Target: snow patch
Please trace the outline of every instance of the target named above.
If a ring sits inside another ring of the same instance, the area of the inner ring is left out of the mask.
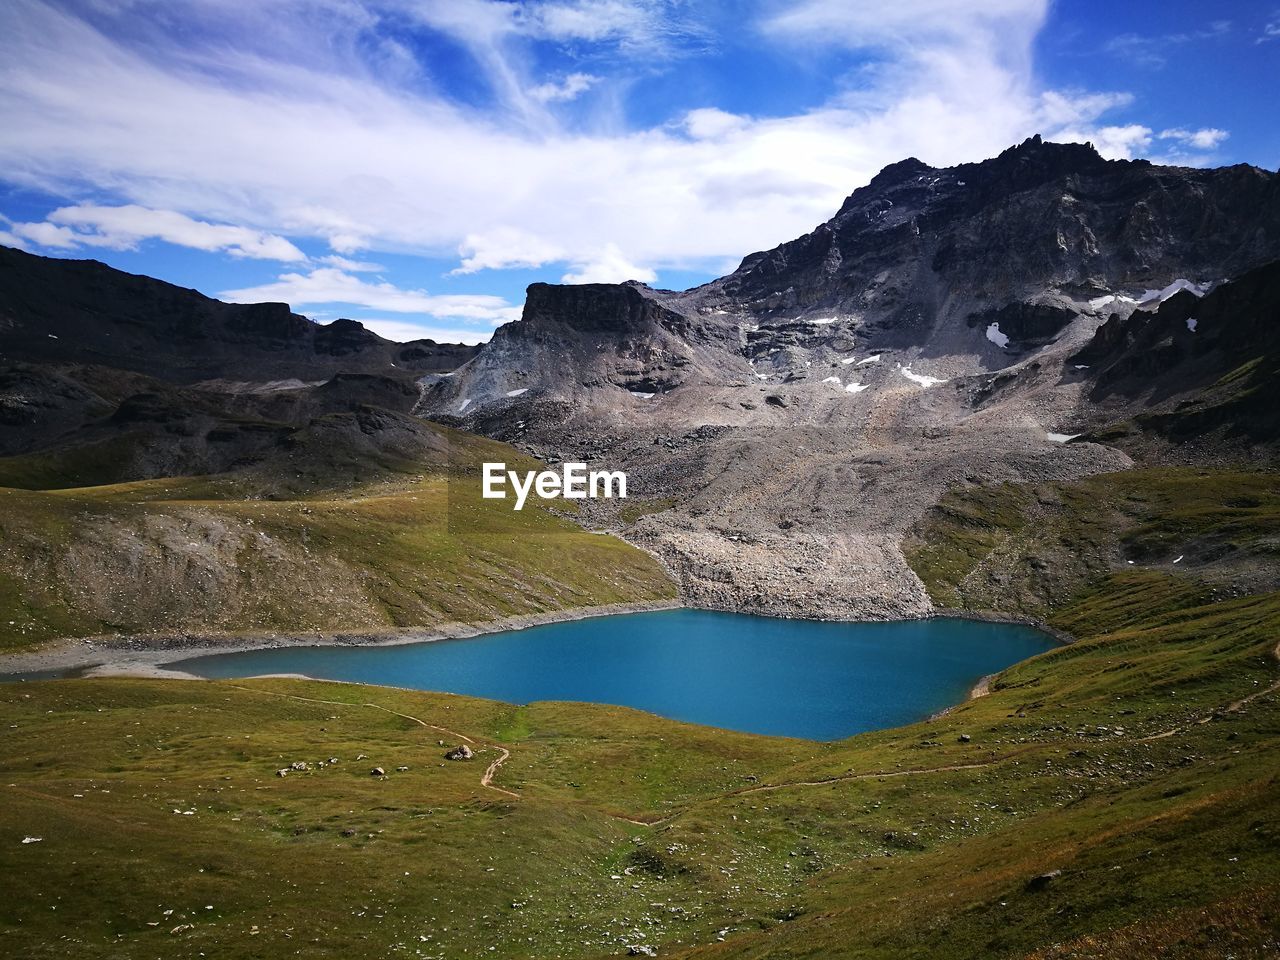
[[[880,361],[882,355],[878,354],[867,357],[856,364],[860,366],[866,364],[875,363]]]
[[[842,365],[846,365],[851,364],[856,362],[856,357],[849,357],[841,360],[840,362]]]
[[[908,366],[903,366],[901,370],[902,375],[908,379],[926,389],[934,385],[945,383],[948,380],[912,372]]]
[[[986,338],[1001,348],[1007,348],[1009,341],[1009,336],[1001,332],[998,322],[991,322],[986,330]]]
[[[1176,564],[1180,562],[1184,559],[1184,555],[1178,555],[1180,556],[1171,562],[1174,564]]]
[[[813,325],[829,325],[835,323],[837,318],[833,317],[828,317],[826,318],[820,318],[808,319],[806,322]]]
[[[464,412],[471,405],[472,401],[470,398],[465,398],[462,402],[457,411],[460,414]]]
[[[512,398],[520,396],[526,393],[529,388],[522,388],[510,391],[506,393],[507,398]]]
[[[870,385],[858,383],[859,382],[851,382],[844,387],[846,392],[854,394],[858,393],[864,390],[869,389]]]
[[[839,377],[835,376],[831,376],[823,379],[822,383],[833,383],[837,385],[837,386],[841,385],[841,381]]]
[[[651,399],[657,394],[652,392],[628,391],[631,395],[640,399]]]
[[[1120,294],[1110,294],[1087,301],[1088,305],[1091,310],[1096,312],[1111,304],[1135,304],[1139,302],[1131,297]]]
[[[765,380],[769,379],[770,375],[768,374],[755,374],[756,378],[760,380]]]
[[[1197,297],[1202,297],[1213,287],[1211,282],[1197,283],[1181,278],[1175,280],[1163,289],[1157,290],[1147,290],[1139,300],[1139,305],[1157,304],[1162,303],[1179,292],[1185,290]]]
[[[1046,433],[1046,437],[1049,441],[1059,443],[1065,443],[1082,435],[1080,434],[1066,434],[1050,432]]]
[[[1195,318],[1187,318],[1186,323],[1187,328],[1189,331],[1194,333],[1196,331],[1198,324],[1198,320]]]

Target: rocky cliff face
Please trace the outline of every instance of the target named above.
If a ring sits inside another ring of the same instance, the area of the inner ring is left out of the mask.
[[[1218,286],[1203,296],[1183,289],[1154,309],[1112,316],[1070,361],[1070,368],[1089,370],[1089,401],[1103,411],[1119,409],[1122,422],[1097,430],[1097,438],[1159,458],[1187,462],[1252,459],[1273,462],[1280,453],[1280,409],[1274,401],[1272,388],[1280,371],[1280,262],[1273,262]],[[1152,446],[1152,438],[1167,442]]]
[[[531,398],[576,396],[582,389],[664,391],[752,379],[762,372],[791,377],[819,351],[894,349],[963,361],[946,365],[968,373],[1004,367],[1052,343],[1070,327],[1131,309],[1145,294],[1182,278],[1207,286],[1280,257],[1280,175],[1244,165],[1214,170],[1162,167],[1143,161],[1104,161],[1090,145],[1045,143],[1037,137],[982,163],[938,170],[912,158],[892,165],[850,196],[833,218],[803,237],[747,257],[733,274],[684,293],[651,290],[641,285],[533,286],[523,321],[502,328],[473,364],[425,397],[424,410],[455,415],[465,399],[468,415],[480,417],[486,404],[503,400],[507,389],[526,389]]]
[[[419,411],[524,445],[549,459],[572,457],[629,469],[633,487],[652,507],[596,516],[663,557],[680,578],[687,597],[703,605],[822,616],[900,616],[927,613],[930,602],[900,555],[903,532],[949,487],[970,482],[1060,480],[1127,466],[1130,456],[1108,444],[1063,440],[1135,415],[1151,402],[1151,390],[1107,394],[1105,367],[1077,357],[1104,322],[1145,324],[1165,300],[1192,303],[1225,280],[1280,258],[1280,176],[1249,166],[1202,170],[1103,160],[1089,145],[1044,143],[1037,137],[984,162],[939,170],[912,158],[890,166],[849,197],[833,218],[803,237],[745,258],[733,274],[686,292],[652,290],[639,284],[531,288],[523,321],[503,327],[477,357],[449,376],[427,379]],[[1176,404],[1179,385],[1172,379],[1164,393]]]
[[[834,617],[920,617],[933,607],[902,555],[903,537],[947,490],[974,483],[1063,481],[1129,466],[1135,456],[1205,457],[1208,443],[1231,440],[1233,455],[1268,456],[1279,429],[1266,398],[1276,372],[1275,260],[1280,259],[1280,176],[1250,167],[1195,170],[1102,160],[1089,146],[1050,144],[1035,138],[983,163],[939,170],[912,159],[888,167],[810,234],[747,258],[731,275],[683,293],[633,283],[530,287],[523,321],[502,327],[482,350],[431,344],[390,344],[349,321],[317,326],[280,305],[233,306],[97,264],[50,261],[0,249],[0,456],[0,482],[50,485],[229,470],[302,489],[336,476],[360,483],[370,469],[410,469],[418,459],[443,456],[436,433],[408,410],[517,444],[547,460],[578,460],[629,472],[629,501],[582,504],[585,523],[622,532],[664,560],[694,604],[777,614]]]

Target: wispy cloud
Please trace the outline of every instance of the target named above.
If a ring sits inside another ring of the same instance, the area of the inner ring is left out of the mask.
[[[592,77],[610,63],[634,70],[712,42],[695,5],[657,0],[576,0],[531,4],[476,0],[286,0],[270,6],[145,0],[97,0],[84,15],[42,0],[8,0],[0,6],[1,115],[0,170],[10,183],[71,198],[110,196],[114,205],[71,203],[65,209],[95,210],[94,219],[53,218],[14,234],[38,245],[131,243],[153,236],[229,253],[303,262],[294,241],[326,241],[336,259],[240,295],[305,303],[352,302],[370,309],[458,317],[465,303],[359,279],[365,250],[458,257],[460,273],[561,263],[568,279],[644,279],[663,267],[715,265],[810,229],[883,165],[913,154],[936,165],[982,159],[1031,134],[1095,141],[1107,155],[1126,156],[1159,146],[1146,126],[1106,122],[1129,99],[1114,93],[1044,90],[1032,66],[1033,43],[1045,20],[1047,0],[906,0],[884,5],[812,0],[781,8],[768,0],[747,7],[760,45],[868,51],[860,84],[834,83],[827,102],[783,116],[751,117],[706,104],[640,128],[628,124],[625,106],[589,126],[560,121],[537,96],[538,80],[565,85],[576,71],[544,73],[538,55],[550,49],[590,61]],[[498,102],[478,108],[442,88],[428,61],[404,39],[416,30],[468,50]],[[488,322],[516,308],[504,302],[470,305]],[[585,100],[604,100],[605,77]]]
[[[528,94],[541,103],[572,101],[599,82],[600,78],[586,73],[576,72],[568,75],[558,82],[550,81],[531,88]]]
[[[1227,37],[1233,31],[1233,23],[1229,20],[1215,20],[1200,28],[1180,32],[1157,34],[1126,33],[1113,37],[1104,44],[1104,50],[1137,65],[1154,69],[1163,68],[1178,49],[1198,41]]]
[[[1171,140],[1180,145],[1196,150],[1206,151],[1215,149],[1230,135],[1227,131],[1216,128],[1203,128],[1195,130],[1190,130],[1183,128],[1171,128],[1161,131],[1157,136],[1163,140]]]
[[[135,205],[109,206],[83,204],[55,209],[44,222],[17,223],[12,225],[13,232],[40,245],[60,249],[71,249],[84,246],[122,250],[136,248],[141,241],[157,239],[180,246],[211,252],[223,252],[235,257],[295,262],[306,260],[305,255],[291,242],[280,236],[235,225],[207,223],[170,210],[157,210]]]
[[[496,326],[519,318],[521,308],[499,297],[486,295],[432,295],[422,290],[403,289],[389,282],[369,282],[337,268],[321,267],[305,273],[294,272],[282,274],[272,283],[222,292],[221,297],[235,303],[286,302],[298,307],[321,306],[340,304],[393,313],[419,314],[440,319],[462,320]]]
[[[366,261],[357,261],[338,255],[326,255],[318,258],[318,262],[349,272],[364,272],[381,273],[386,271],[386,267],[377,263]]]

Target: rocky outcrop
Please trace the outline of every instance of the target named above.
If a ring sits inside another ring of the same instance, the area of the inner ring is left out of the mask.
[[[686,292],[653,290],[640,284],[531,287],[523,321],[508,325],[465,367],[427,383],[418,412],[513,442],[549,459],[584,459],[628,470],[634,492],[658,506],[633,520],[599,505],[586,505],[591,524],[619,530],[660,558],[680,581],[685,598],[704,606],[788,615],[877,618],[927,615],[930,600],[900,552],[905,531],[950,487],[970,483],[1059,481],[1131,465],[1130,455],[1099,443],[1060,441],[1130,415],[1151,397],[1112,391],[1103,361],[1075,357],[1094,335],[1134,339],[1108,331],[1149,318],[1157,302],[1138,303],[1180,279],[1204,287],[1280,258],[1280,175],[1248,166],[1203,170],[1103,159],[1090,145],[1045,143],[1038,136],[981,163],[938,169],[912,158],[892,165],[849,196],[832,218],[806,235],[746,257],[732,274]],[[1133,362],[1182,369],[1160,342],[1136,345]],[[1172,346],[1186,349],[1186,326]]]

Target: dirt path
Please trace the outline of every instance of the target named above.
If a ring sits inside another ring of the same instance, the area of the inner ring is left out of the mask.
[[[479,746],[476,740],[458,732],[438,725],[428,723],[414,716],[398,712],[374,703],[355,703],[297,696],[252,688],[234,684],[226,684],[234,688],[249,692],[304,702],[351,707],[360,706],[371,708],[415,723],[427,729],[434,730],[461,741],[470,746]],[[520,794],[494,785],[491,781],[500,767],[511,755],[508,749],[496,743],[489,743],[485,745],[499,751],[500,756],[489,764],[480,779],[480,786],[519,800]]]
[[[1206,724],[1222,714],[1238,712],[1247,704],[1253,700],[1276,691],[1280,689],[1280,679],[1265,687],[1235,701],[1218,710],[1211,711],[1208,715],[1195,721],[1196,725]],[[1142,738],[1135,742],[1148,742],[1170,737],[1187,730],[1185,725]],[[1280,662],[1280,644],[1276,645],[1272,652],[1273,658]]]
[[[845,774],[805,781],[791,781],[740,788],[700,799],[687,809],[650,823],[618,817],[631,823],[648,826],[658,826],[699,805],[737,796],[800,787],[822,787],[844,782],[905,777],[950,772],[982,769],[1000,764],[1032,752],[1059,748],[1061,743],[1045,742],[1027,746],[985,761],[925,768]],[[1211,711],[1195,724],[1205,724],[1224,714],[1236,712],[1255,699],[1280,690],[1280,679],[1271,684],[1223,707]],[[1135,743],[1149,742],[1170,737],[1186,730],[1186,726],[1182,725],[1159,733],[1136,739]],[[973,696],[985,695],[990,691],[975,689]],[[1280,644],[1273,653],[1280,661]]]
[[[983,769],[1013,760],[1028,753],[1061,747],[1059,743],[1047,742],[1027,746],[984,761],[900,770],[851,773],[804,781],[790,781],[739,788],[701,798],[686,808],[656,820],[640,820],[617,814],[608,814],[612,819],[638,826],[656,828],[701,805],[738,796],[794,788],[827,786],[847,782],[919,776],[942,773]],[[456,738],[474,746],[476,742],[462,734],[373,703],[360,704],[303,697],[232,685],[241,690],[302,701],[342,706],[364,706],[383,711]],[[1280,679],[1268,686],[1210,712],[1195,723],[1205,724],[1224,714],[1236,712],[1255,699],[1280,690]],[[480,781],[482,787],[516,798],[518,794],[492,784],[492,779],[500,767],[511,755],[508,749],[496,743],[489,743],[501,755],[489,764]],[[1159,733],[1136,739],[1135,743],[1150,742],[1174,736],[1186,730],[1186,724]],[[971,696],[985,696],[989,691],[981,681]],[[1280,661],[1280,644],[1273,654]]]
[[[498,791],[513,797],[519,797],[516,793],[492,785],[492,779],[501,765],[510,757],[510,751],[506,748],[496,744],[491,745],[502,754],[489,764],[481,779],[481,785]]]

